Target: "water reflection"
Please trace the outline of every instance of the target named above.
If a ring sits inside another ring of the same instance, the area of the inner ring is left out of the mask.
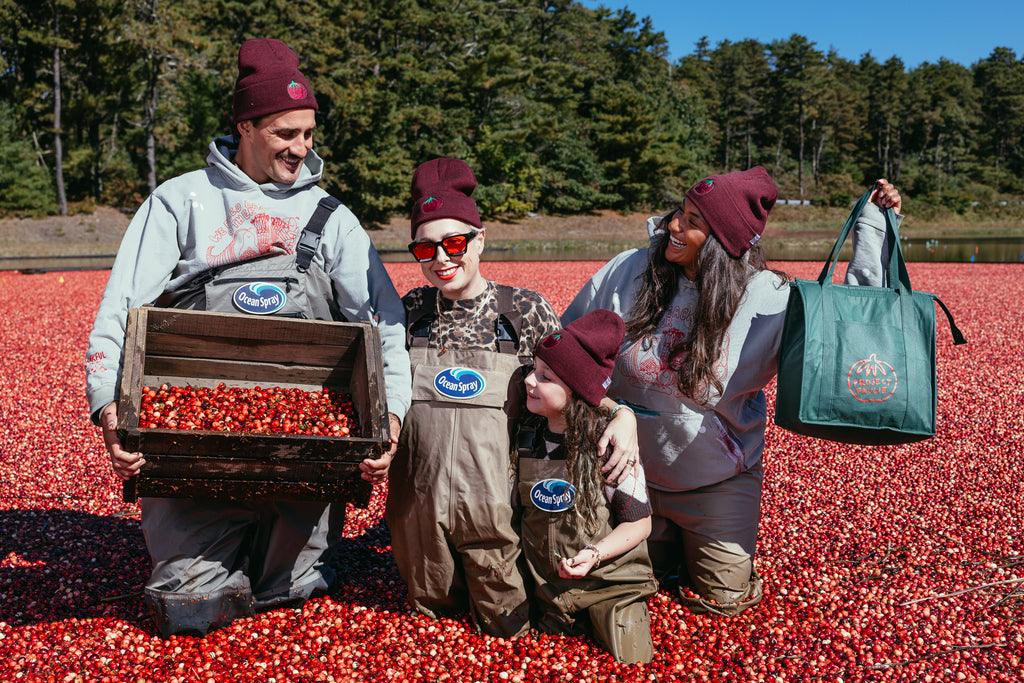
[[[905,239],[901,238],[901,247],[905,260],[909,262],[938,262],[1019,263],[1024,262],[1024,236],[1013,238],[995,238],[977,237],[947,238],[925,237]],[[832,245],[818,249],[804,245],[770,245],[766,246],[770,258],[777,260],[826,260]],[[853,252],[849,240],[840,253],[840,260],[848,260]]]

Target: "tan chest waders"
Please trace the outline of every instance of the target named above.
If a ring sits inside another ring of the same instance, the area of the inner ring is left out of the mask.
[[[514,637],[529,629],[529,606],[520,571],[518,525],[513,514],[513,481],[510,469],[508,419],[504,409],[511,379],[520,366],[517,354],[520,318],[512,312],[511,288],[497,286],[498,315],[495,321],[499,350],[441,350],[427,347],[435,299],[427,296],[421,311],[408,313],[410,355],[413,374],[412,405],[406,417],[398,449],[390,470],[386,518],[389,524],[396,563],[408,587],[410,601],[416,610],[435,617],[469,609],[479,628],[490,635]]]
[[[653,656],[650,618],[645,599],[658,590],[644,541],[626,554],[607,560],[582,579],[562,579],[558,573],[559,557],[573,557],[587,545],[598,542],[612,531],[610,506],[604,505],[598,512],[598,528],[595,534],[587,535],[580,520],[569,505],[565,493],[568,476],[565,460],[544,460],[533,457],[532,449],[520,448],[518,463],[518,489],[522,514],[522,534],[523,550],[535,587],[535,607],[541,614],[534,626],[545,632],[570,635],[589,632],[602,646],[620,661],[627,663],[650,662]]]

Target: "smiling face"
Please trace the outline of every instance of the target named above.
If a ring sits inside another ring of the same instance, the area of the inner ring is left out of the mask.
[[[486,282],[479,272],[480,255],[484,246],[484,236],[482,232],[468,242],[466,253],[460,256],[449,256],[443,248],[438,247],[434,259],[420,264],[421,270],[426,280],[440,291],[443,296],[451,300],[470,299],[482,293],[486,287]],[[420,224],[416,232],[415,241],[439,242],[448,237],[472,232],[475,228],[464,222],[449,217]]]
[[[685,198],[679,209],[669,218],[667,228],[670,236],[665,253],[666,260],[682,267],[688,279],[692,280],[696,278],[698,253],[711,231],[709,225],[695,204]]]
[[[533,413],[547,418],[549,430],[558,434],[565,431],[565,417],[564,412],[572,395],[572,391],[551,369],[541,358],[535,358],[534,370],[525,379],[527,409]]]
[[[312,148],[312,134],[316,126],[314,109],[297,109],[269,115],[256,120],[238,122],[238,129],[241,136],[235,162],[243,171],[257,183],[273,182],[290,185],[297,180],[306,155]]]

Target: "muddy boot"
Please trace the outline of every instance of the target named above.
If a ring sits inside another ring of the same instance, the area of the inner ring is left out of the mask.
[[[210,593],[172,593],[146,588],[144,592],[144,601],[152,611],[155,624],[161,636],[166,639],[173,635],[192,635],[201,636],[225,626],[238,619],[255,615],[254,602],[246,580],[243,585],[228,588]]]

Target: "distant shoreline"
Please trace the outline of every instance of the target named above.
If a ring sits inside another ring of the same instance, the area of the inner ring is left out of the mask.
[[[546,216],[532,215],[513,220],[485,221],[488,252],[484,260],[505,260],[498,255],[514,254],[511,260],[606,260],[618,252],[647,244],[646,213],[620,214],[611,210],[587,215],[567,216]],[[132,216],[111,207],[99,207],[95,211],[63,217],[0,218],[0,271],[44,267],[42,259],[53,257],[46,270],[63,265],[68,269],[81,267],[108,268]],[[772,260],[823,260],[831,249],[848,212],[838,208],[779,205],[772,213],[762,243]],[[900,235],[913,241],[970,238],[979,240],[1004,239],[1024,239],[1024,222],[996,221],[971,225],[952,221],[923,221],[910,214],[904,224]],[[406,245],[410,240],[408,221],[403,217],[367,231],[374,244],[387,261],[404,261]]]

